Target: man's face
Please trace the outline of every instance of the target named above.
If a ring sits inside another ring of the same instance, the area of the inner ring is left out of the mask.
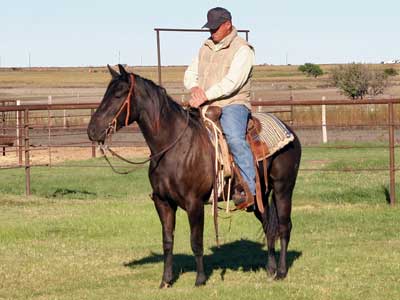
[[[218,43],[228,35],[229,35],[232,29],[232,25],[230,21],[227,21],[222,24],[216,29],[210,29],[211,37],[214,43]]]

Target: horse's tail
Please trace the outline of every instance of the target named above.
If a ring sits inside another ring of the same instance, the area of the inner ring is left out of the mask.
[[[278,218],[276,205],[276,201],[274,197],[272,197],[271,202],[268,208],[267,209],[267,218],[266,231],[267,237],[272,238],[274,239],[278,237],[279,233],[279,223]]]

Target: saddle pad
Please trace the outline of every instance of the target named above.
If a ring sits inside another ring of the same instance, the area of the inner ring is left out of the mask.
[[[260,121],[261,125],[261,130],[258,134],[258,138],[267,145],[269,150],[269,154],[265,156],[266,159],[284,147],[289,143],[294,140],[294,135],[286,126],[283,122],[271,113],[252,113],[252,116],[256,118]]]

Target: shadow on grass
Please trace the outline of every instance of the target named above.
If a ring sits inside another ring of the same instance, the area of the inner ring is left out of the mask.
[[[76,190],[65,188],[57,188],[55,192],[49,195],[49,197],[54,198],[61,198],[70,196],[72,197],[76,197],[80,198],[90,196],[97,196],[97,194],[92,192],[89,192],[85,190]]]
[[[263,250],[264,244],[248,240],[241,240],[222,245],[220,248],[214,247],[210,248],[213,254],[204,255],[205,272],[208,280],[215,270],[220,270],[220,274],[221,280],[224,280],[224,276],[227,270],[250,272],[256,272],[262,270],[266,270],[267,256],[267,251]],[[180,275],[187,272],[194,272],[196,271],[194,255],[178,254],[174,254],[174,282],[178,280]],[[148,264],[154,264],[163,262],[163,254],[151,253],[152,254],[139,260],[134,260],[123,265],[127,267],[134,268],[137,266]],[[288,269],[292,266],[294,261],[298,259],[302,254],[302,252],[294,251],[288,251],[287,257]],[[277,253],[277,258],[279,257],[279,253]]]
[[[390,192],[387,186],[383,185],[381,187],[383,192],[385,196],[386,203],[389,204],[391,203],[390,194]]]

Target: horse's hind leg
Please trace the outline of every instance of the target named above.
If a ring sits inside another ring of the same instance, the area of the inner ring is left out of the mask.
[[[162,226],[163,247],[164,257],[164,269],[161,283],[160,288],[170,287],[172,283],[173,279],[173,249],[174,237],[175,221],[176,211],[177,207],[172,207],[170,203],[159,198],[157,195],[153,194],[153,198],[155,206],[159,216]]]
[[[277,274],[277,265],[275,255],[275,254],[276,232],[272,231],[270,231],[272,230],[267,228],[266,231],[267,240],[268,256],[267,270],[267,274],[272,277],[275,278]]]
[[[280,253],[279,264],[277,272],[276,279],[282,279],[286,277],[288,269],[287,262],[287,252],[288,246],[290,239],[290,235],[292,227],[291,218],[291,206],[293,186],[288,186],[287,182],[279,182],[275,184],[275,188],[273,197],[273,201],[275,201],[278,220],[278,234],[280,238],[280,247],[281,245]]]
[[[262,224],[263,230],[265,234],[267,241],[268,254],[267,255],[267,272],[270,277],[276,277],[277,267],[275,255],[275,246],[277,231],[277,218],[273,219],[270,217],[270,210],[272,209],[276,210],[274,203],[271,208],[268,205],[268,201],[270,190],[265,194],[263,190],[265,211],[262,215],[257,208],[254,213],[257,218]]]
[[[191,233],[191,247],[195,257],[196,263],[196,268],[197,274],[195,284],[197,286],[204,285],[206,281],[206,277],[204,272],[203,253],[203,241],[204,219],[204,208],[203,204],[199,201],[189,201],[190,206],[186,208],[188,215]]]

